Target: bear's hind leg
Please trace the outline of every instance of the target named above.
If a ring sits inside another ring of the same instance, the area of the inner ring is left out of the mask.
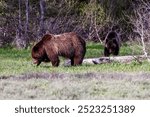
[[[74,64],[74,58],[71,58],[71,66],[75,65]]]
[[[81,65],[83,60],[83,58],[81,57],[75,57],[74,60],[74,65],[76,66],[77,65]]]

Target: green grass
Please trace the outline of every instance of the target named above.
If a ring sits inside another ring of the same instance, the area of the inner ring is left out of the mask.
[[[95,43],[91,42],[87,44],[87,52],[85,57],[88,58],[94,57],[98,57],[103,56],[104,46],[99,43]],[[136,44],[130,44],[126,43],[122,45],[120,51],[119,55],[123,55],[121,56],[128,55],[139,55],[143,54],[142,51],[142,47]]]
[[[94,65],[83,64],[82,66],[70,67],[64,67],[63,65],[64,59],[61,58],[61,65],[56,68],[51,66],[51,63],[43,63],[38,67],[32,64],[31,55],[31,49],[23,50],[18,50],[14,48],[6,47],[4,48],[0,48],[0,82],[0,99],[150,99],[150,94],[149,96],[150,88],[150,62],[144,61],[140,64],[134,60],[131,64],[119,63],[115,62],[113,63]],[[85,58],[92,58],[103,56],[103,46],[98,43],[94,43],[90,42],[91,43],[87,43],[87,50]],[[141,47],[135,44],[125,44],[121,46],[120,55],[139,55],[143,53]]]
[[[33,66],[31,59],[25,58],[19,58],[17,57],[13,59],[9,58],[5,58],[5,59],[0,57],[1,61],[0,68],[0,72],[1,76],[18,75],[26,73],[43,72],[47,72],[51,73],[55,72],[62,73],[79,73],[96,72],[116,72],[150,72],[150,63],[145,61],[141,64],[140,64],[137,62],[136,61],[131,63],[132,64],[118,63],[110,63],[106,64],[92,65],[85,64],[81,66],[71,67],[66,67],[62,66],[62,65],[57,68],[51,66],[51,63],[43,63],[39,66],[37,68],[34,64]]]
[[[63,67],[64,59],[61,58],[61,65],[57,68],[51,67],[51,63],[43,63],[38,67],[32,64],[31,53],[31,49],[25,50],[18,50],[14,48],[8,48],[10,47],[6,48],[0,48],[0,61],[1,59],[0,68],[0,75],[2,76],[17,75],[33,72],[31,73],[38,72],[48,72],[71,73],[77,73],[96,72],[109,72],[113,71],[118,72],[149,72],[150,70],[150,63],[145,61],[141,64],[137,63],[139,62],[134,61],[130,64],[120,63],[114,63],[95,65],[85,65],[74,67]],[[98,43],[93,43],[91,42],[87,44],[87,51],[85,57],[86,58],[98,57],[103,56],[103,46]],[[121,55],[137,55],[142,54],[142,52],[139,46],[135,45],[129,45],[125,44],[121,47],[120,54]],[[133,47],[136,51],[132,51]]]
[[[33,72],[31,73],[38,72],[50,72],[69,73],[77,73],[96,72],[109,72],[113,71],[118,72],[149,72],[150,70],[150,63],[146,61],[141,64],[137,63],[139,62],[134,61],[130,64],[113,63],[96,65],[85,65],[74,67],[64,67],[63,65],[64,59],[61,59],[61,65],[57,68],[51,67],[51,63],[43,63],[38,67],[32,64],[31,55],[31,51],[30,49],[26,50],[18,50],[14,48],[8,48],[10,47],[6,48],[0,48],[0,61],[1,59],[0,68],[0,75],[2,76],[17,75]],[[98,57],[103,56],[103,46],[98,43],[93,43],[91,42],[87,44],[87,51],[85,57],[86,58]],[[120,54],[121,55],[138,55],[142,53],[142,52],[139,46],[135,45],[129,45],[125,44],[121,47]],[[136,51],[132,51],[133,47]]]

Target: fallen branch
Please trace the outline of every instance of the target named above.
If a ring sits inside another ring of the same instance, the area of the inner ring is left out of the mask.
[[[147,58],[146,56],[142,55],[137,55],[139,56],[122,56],[108,57],[93,58],[88,58],[83,60],[83,64],[99,64],[110,63],[114,62],[125,63],[131,63],[132,61],[136,61],[140,63],[141,64],[143,60],[146,60]],[[70,66],[71,65],[71,61],[70,60],[66,60],[64,65],[66,66]],[[150,57],[150,56],[148,56],[149,59]]]

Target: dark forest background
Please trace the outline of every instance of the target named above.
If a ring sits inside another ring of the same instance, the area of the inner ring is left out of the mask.
[[[122,42],[131,41],[136,41],[141,43],[144,45],[149,42],[150,36],[150,0],[1,0],[0,3],[0,47],[6,46],[8,45],[12,45],[18,48],[25,48],[36,41],[40,39],[47,31],[54,34],[58,34],[66,32],[74,31],[80,35],[86,40],[103,43],[105,37],[109,31],[113,31],[117,32],[120,36]]]

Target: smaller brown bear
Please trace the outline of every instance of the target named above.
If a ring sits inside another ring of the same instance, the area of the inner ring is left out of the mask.
[[[69,32],[71,33],[66,33],[58,35],[48,34],[44,35],[44,36],[32,49],[32,55],[33,63],[39,65],[40,65],[41,62],[50,62],[51,60],[52,66],[58,66],[59,64],[59,56],[64,56],[62,57],[69,58],[71,61],[71,65],[78,65],[82,64],[82,62],[86,52],[86,44],[84,40],[79,36],[75,33],[73,32]]]
[[[110,56],[110,54],[114,55],[118,55],[119,54],[120,46],[120,41],[119,37],[117,33],[113,31],[109,32],[105,38],[105,43],[104,52],[104,56]]]

